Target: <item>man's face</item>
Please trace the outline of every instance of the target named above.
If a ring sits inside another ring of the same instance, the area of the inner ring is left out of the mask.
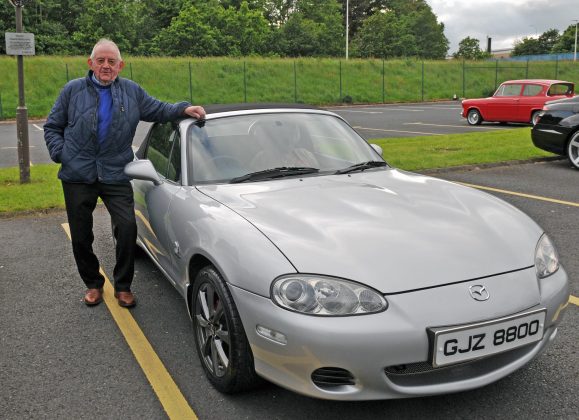
[[[93,59],[89,58],[88,60],[88,64],[90,68],[94,73],[97,79],[104,84],[109,84],[114,81],[124,66],[124,62],[119,59],[119,52],[113,45],[103,44],[96,48]]]

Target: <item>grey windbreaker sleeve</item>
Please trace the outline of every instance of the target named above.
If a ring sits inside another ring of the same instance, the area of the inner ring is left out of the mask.
[[[53,106],[46,122],[44,125],[44,137],[51,159],[57,163],[61,163],[60,157],[64,144],[64,129],[67,125],[68,107],[70,96],[70,90],[65,86]]]

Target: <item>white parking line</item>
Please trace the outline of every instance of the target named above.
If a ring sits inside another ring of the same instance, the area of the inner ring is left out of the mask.
[[[34,127],[39,131],[43,131],[43,128],[37,125],[38,124],[33,124]]]
[[[353,128],[361,130],[379,131],[384,132],[408,133],[413,134],[419,134],[434,135],[439,136],[444,134],[437,133],[421,132],[414,131],[394,130],[383,129],[371,128],[356,126],[354,126]]]
[[[344,112],[359,113],[376,114],[381,114],[384,112],[378,111],[370,111],[352,110],[338,110],[333,112]]]
[[[445,127],[449,127],[470,128],[477,129],[496,130],[503,130],[507,128],[495,127],[480,126],[458,125],[451,125],[437,124],[427,123],[417,122],[413,122],[411,123],[404,123],[404,125],[421,125],[428,126]]]

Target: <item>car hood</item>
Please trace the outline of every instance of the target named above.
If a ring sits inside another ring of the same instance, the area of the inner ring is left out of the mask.
[[[236,212],[261,231],[283,253],[299,272],[329,275],[358,281],[385,293],[396,293],[489,276],[533,266],[535,248],[542,231],[531,219],[510,205],[488,194],[446,181],[392,169],[384,169],[346,175],[329,175],[240,184],[203,186],[198,189]],[[241,244],[241,246],[258,246],[258,244]]]

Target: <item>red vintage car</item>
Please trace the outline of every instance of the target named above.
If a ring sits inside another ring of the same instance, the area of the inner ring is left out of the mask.
[[[479,125],[482,121],[497,122],[518,122],[535,124],[544,105],[548,101],[574,96],[574,83],[565,81],[557,80],[528,79],[507,81],[501,84],[492,97],[486,98],[462,100],[462,117],[467,119],[469,125]]]

